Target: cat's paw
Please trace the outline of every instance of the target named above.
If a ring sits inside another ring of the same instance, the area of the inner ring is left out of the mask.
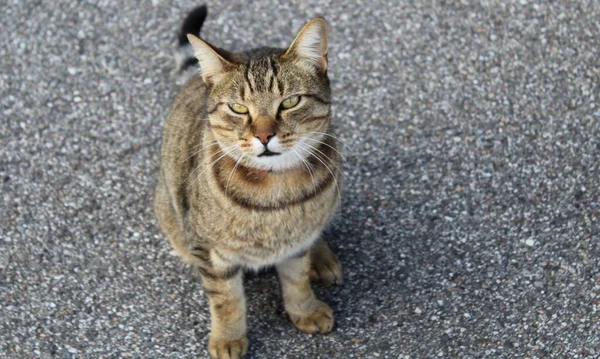
[[[325,303],[318,301],[319,305],[315,311],[307,315],[303,315],[289,314],[291,319],[296,327],[302,331],[309,334],[319,332],[323,334],[330,332],[333,327],[334,319],[332,309]]]
[[[310,277],[313,282],[318,282],[327,287],[334,285],[339,285],[343,284],[343,279],[340,261],[337,256],[333,253],[327,245],[323,242],[324,245],[316,245],[311,251],[311,266]]]
[[[236,340],[231,340],[214,338],[211,336],[209,340],[209,352],[211,359],[240,359],[244,357],[247,353],[248,346],[248,342],[246,337]]]

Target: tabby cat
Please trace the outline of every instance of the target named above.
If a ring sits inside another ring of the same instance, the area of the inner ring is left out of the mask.
[[[285,310],[296,327],[306,333],[329,333],[334,323],[331,307],[315,297],[310,285],[311,278],[329,285],[343,283],[339,260],[320,236],[331,220],[341,201],[339,188],[340,158],[336,142],[330,133],[330,88],[327,72],[327,34],[325,19],[313,18],[301,30],[287,49],[265,47],[239,53],[225,51],[207,43],[196,36],[206,15],[206,7],[200,7],[189,15],[183,27],[201,71],[187,82],[176,97],[164,125],[160,172],[154,205],[161,228],[176,253],[187,263],[198,268],[210,304],[211,326],[209,353],[212,358],[240,358],[248,352],[245,300],[242,281],[244,270],[275,266],[281,285]]]

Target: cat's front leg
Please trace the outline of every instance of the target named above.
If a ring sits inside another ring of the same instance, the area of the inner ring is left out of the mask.
[[[276,267],[281,284],[285,308],[290,318],[296,327],[302,331],[308,333],[313,333],[317,332],[326,333],[332,330],[334,322],[332,310],[327,304],[317,299],[314,294],[311,287],[309,274],[310,268],[310,250],[301,255],[289,259],[277,265]]]
[[[246,335],[246,307],[243,286],[243,275],[239,267],[229,267],[217,269],[202,267],[198,267],[203,280],[204,290],[210,302],[211,322],[211,332],[209,340],[209,353],[212,359],[240,359],[247,353],[248,343]]]

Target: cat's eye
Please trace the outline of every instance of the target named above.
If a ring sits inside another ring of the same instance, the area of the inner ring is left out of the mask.
[[[289,109],[297,105],[300,101],[301,96],[292,96],[286,99],[281,103],[281,107],[284,109]]]
[[[245,106],[238,104],[234,103],[230,103],[229,106],[232,111],[239,114],[247,114],[248,112],[248,108]]]

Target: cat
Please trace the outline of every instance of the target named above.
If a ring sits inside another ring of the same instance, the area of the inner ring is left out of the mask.
[[[192,11],[184,22],[181,33],[189,41],[200,71],[188,81],[176,96],[164,124],[161,154],[161,167],[154,202],[155,212],[162,230],[176,254],[199,271],[210,306],[211,322],[208,350],[211,358],[242,358],[248,349],[243,271],[274,266],[279,277],[285,310],[296,327],[305,333],[330,332],[334,324],[332,309],[314,296],[310,281],[322,281],[326,286],[343,283],[340,261],[320,236],[330,222],[341,204],[340,177],[340,155],[337,142],[330,132],[331,94],[327,70],[327,24],[323,18],[314,18],[303,27],[287,49],[264,47],[238,53],[227,51],[209,44],[197,37],[207,12],[204,6]]]

